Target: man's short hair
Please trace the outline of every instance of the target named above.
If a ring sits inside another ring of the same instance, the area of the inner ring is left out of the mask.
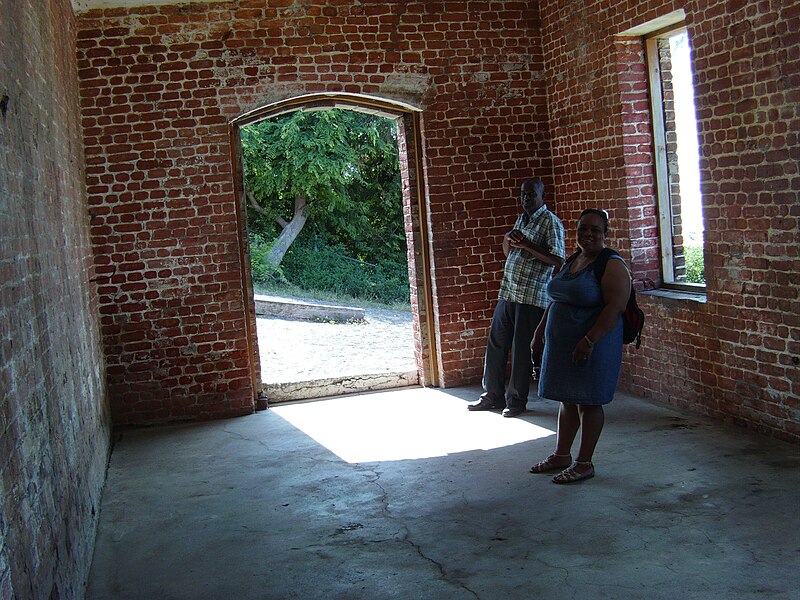
[[[545,191],[545,187],[544,183],[541,179],[537,178],[527,178],[522,182],[521,187],[526,185],[524,184],[530,184],[533,188],[533,190],[541,195],[541,197],[544,197]]]

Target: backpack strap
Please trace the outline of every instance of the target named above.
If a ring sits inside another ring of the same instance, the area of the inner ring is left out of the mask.
[[[602,279],[603,275],[609,259],[613,256],[619,256],[618,252],[610,248],[604,248],[598,255],[593,264],[594,273],[599,283]],[[581,253],[581,249],[579,249],[571,255],[565,260],[564,267],[568,267]]]
[[[618,252],[610,248],[604,248],[598,255],[594,262],[594,271],[598,282],[602,281],[605,269],[609,260],[613,256],[619,256]]]
[[[568,266],[570,264],[581,254],[581,250],[579,249],[568,257],[566,259],[564,263],[564,266]]]

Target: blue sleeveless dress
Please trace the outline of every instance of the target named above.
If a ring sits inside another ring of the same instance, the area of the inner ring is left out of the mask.
[[[545,344],[538,390],[539,397],[569,403],[588,405],[601,405],[609,403],[613,399],[621,368],[623,326],[621,316],[613,331],[596,341],[589,360],[580,366],[573,363],[572,354],[575,346],[594,324],[604,305],[600,286],[592,263],[574,274],[566,267],[549,281],[547,291],[551,301],[545,332]],[[612,260],[623,260],[615,256]]]

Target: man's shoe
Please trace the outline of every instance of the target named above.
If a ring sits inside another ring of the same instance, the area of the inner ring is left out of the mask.
[[[486,397],[482,397],[479,401],[471,404],[467,407],[469,411],[475,411],[498,410],[504,408],[505,404],[504,402],[500,402],[494,401]]]
[[[524,412],[525,412],[525,408],[515,407],[505,408],[502,412],[502,416],[505,417],[510,418],[518,416]]]

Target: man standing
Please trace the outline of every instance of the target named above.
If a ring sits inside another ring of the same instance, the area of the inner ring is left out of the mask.
[[[544,184],[539,178],[525,179],[521,186],[521,201],[524,212],[518,217],[513,229],[504,235],[502,246],[506,261],[497,305],[493,317],[486,350],[483,383],[484,392],[479,401],[468,406],[469,411],[478,411],[504,408],[503,417],[515,417],[526,410],[532,367],[530,344],[534,332],[547,306],[546,286],[555,268],[560,268],[564,261],[565,251],[565,236],[563,224],[544,204]],[[511,351],[511,371],[508,386],[504,383],[509,351]]]

